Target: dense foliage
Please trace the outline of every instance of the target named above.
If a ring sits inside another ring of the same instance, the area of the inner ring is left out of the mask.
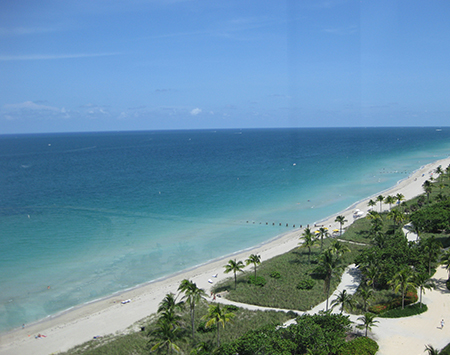
[[[392,299],[388,302],[374,305],[370,307],[369,306],[369,311],[376,314],[381,314],[381,313],[401,307],[402,303],[402,300],[400,296],[397,296]],[[417,292],[414,290],[411,291],[406,293],[405,296],[405,305],[408,305],[417,302],[418,299]]]
[[[373,355],[377,352],[379,347],[377,343],[373,340],[367,337],[358,337],[346,343],[342,346],[340,350],[339,355]]]
[[[406,307],[402,309],[398,307],[394,309],[392,309],[382,313],[382,314],[378,316],[381,318],[400,318],[412,316],[426,312],[429,308],[424,304],[422,304],[422,307],[417,303],[413,304],[411,304]]]
[[[422,232],[435,233],[439,233],[445,231],[450,230],[450,200],[448,199],[444,201],[438,202],[425,206],[411,214],[410,219],[413,224],[416,228]]]
[[[425,194],[402,204],[403,196],[378,196],[376,201],[369,201],[370,206],[379,206],[379,212],[371,211],[366,218],[362,218],[353,223],[339,239],[357,242],[356,244],[338,242],[332,238],[320,240],[309,230],[303,232],[301,248],[261,263],[261,256],[251,254],[245,263],[254,267],[250,273],[243,272],[243,261],[230,260],[225,269],[235,277],[215,287],[215,292],[228,291],[227,298],[246,303],[290,309],[306,310],[325,299],[327,294],[337,285],[342,268],[355,260],[363,275],[362,282],[355,295],[346,296],[346,302],[335,299],[332,304],[348,311],[356,311],[364,316],[357,319],[364,323],[356,325],[367,333],[377,322],[376,317],[403,317],[424,312],[428,308],[420,302],[404,307],[416,301],[430,286],[430,278],[438,262],[450,270],[450,253],[442,253],[442,245],[449,246],[450,214],[449,184],[450,166],[439,180],[439,185],[428,182],[424,184]],[[204,355],[209,354],[271,354],[278,355],[301,354],[371,355],[376,353],[378,346],[374,341],[366,337],[359,337],[346,342],[345,338],[350,330],[348,318],[337,314],[322,313],[318,315],[305,315],[297,318],[297,323],[285,328],[279,326],[288,319],[295,317],[294,313],[251,311],[230,307],[209,306],[201,297],[202,293],[190,280],[184,280],[179,289],[184,304],[179,307],[175,297],[166,297],[162,302],[158,314],[140,325],[146,328],[146,332],[134,332],[124,335],[102,337],[72,349],[69,354],[146,354],[152,349],[160,353],[174,353],[179,350],[186,354]],[[413,231],[420,234],[415,242],[408,242],[401,228],[408,219],[413,222]],[[383,204],[389,205],[389,212],[381,213]],[[448,345],[441,353],[450,353]],[[323,237],[327,233],[323,227]]]
[[[246,355],[267,354],[276,355],[305,354],[308,350],[315,354],[338,354],[340,349],[345,344],[345,335],[350,329],[350,321],[348,317],[336,314],[324,313],[316,315],[304,315],[297,318],[297,323],[285,328],[277,327],[273,325],[264,326],[248,332],[235,341],[222,345],[217,352],[222,355]]]

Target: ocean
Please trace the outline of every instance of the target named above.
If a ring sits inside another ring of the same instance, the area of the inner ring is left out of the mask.
[[[448,156],[450,151],[450,128],[416,128],[231,129],[225,130],[162,131],[5,135],[0,135],[0,331],[6,331],[44,318],[65,310],[174,273],[267,241],[302,225],[312,224],[349,207],[362,199],[391,187],[425,164]]]

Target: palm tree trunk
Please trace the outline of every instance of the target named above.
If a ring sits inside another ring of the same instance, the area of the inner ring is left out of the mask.
[[[255,285],[256,283],[256,263],[255,262],[254,267],[255,271],[254,269],[255,272]]]
[[[422,308],[422,287],[420,287],[420,304],[419,308]]]
[[[219,328],[219,323],[215,323],[217,324],[217,346],[220,347],[219,332],[220,326]]]
[[[234,272],[235,284],[235,291],[237,287],[237,281],[236,272]]]
[[[328,304],[329,294],[331,279],[331,274],[328,278],[328,275],[326,281],[325,279],[327,292],[326,307],[326,311],[328,311]]]
[[[402,289],[402,309],[404,309],[404,299],[405,293]]]
[[[194,340],[194,331],[195,323],[194,325],[195,321],[195,303],[192,308],[191,316],[192,330],[192,337]]]

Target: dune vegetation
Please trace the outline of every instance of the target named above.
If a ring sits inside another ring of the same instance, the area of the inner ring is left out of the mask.
[[[427,306],[422,303],[422,294],[434,286],[430,279],[438,265],[443,264],[450,272],[450,253],[443,248],[450,245],[450,169],[446,168],[435,182],[425,182],[423,194],[409,201],[404,202],[401,195],[384,197],[380,195],[368,204],[374,208],[364,218],[360,218],[333,238],[322,238],[313,234],[311,230],[304,230],[299,247],[269,260],[261,260],[259,256],[251,254],[247,260],[231,260],[225,267],[230,273],[230,278],[216,285],[213,290],[217,297],[254,305],[291,310],[286,312],[266,311],[252,311],[238,307],[206,302],[203,291],[188,279],[183,281],[177,294],[169,294],[162,300],[157,314],[148,317],[131,327],[126,334],[108,336],[96,339],[70,350],[65,354],[146,354],[150,352],[168,354],[253,354],[257,352],[275,354],[374,354],[378,348],[377,344],[366,336],[371,327],[377,326],[377,317],[404,317],[426,312]],[[354,262],[361,273],[360,286],[354,295],[343,292],[326,307],[337,307],[338,313],[323,312],[316,315],[298,315],[327,299],[339,282],[344,268]],[[345,312],[359,315],[361,332],[355,332]],[[245,262],[253,266],[250,272],[241,272]],[[285,327],[280,327],[284,322],[296,318],[295,322]],[[409,232],[416,237],[407,239]]]

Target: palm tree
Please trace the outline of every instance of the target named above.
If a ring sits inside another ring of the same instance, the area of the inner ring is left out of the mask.
[[[180,325],[181,317],[177,311],[179,311],[183,309],[184,304],[181,302],[178,303],[174,302],[175,299],[173,294],[169,292],[160,304],[158,310],[159,317],[157,323],[160,324],[164,323],[172,326],[173,329]],[[163,331],[168,331],[165,327]]]
[[[424,188],[429,186],[433,186],[432,185],[431,181],[427,180],[426,179],[422,185],[423,188],[424,186]]]
[[[370,265],[366,267],[362,271],[365,277],[367,278],[366,283],[368,286],[372,286],[372,290],[374,290],[376,281],[380,273],[379,269],[375,266],[374,265]]]
[[[256,281],[256,267],[261,263],[261,259],[260,255],[251,254],[248,259],[245,260],[247,266],[251,263],[255,264],[254,265],[255,279],[255,283]]]
[[[184,293],[183,299],[187,300],[190,308],[191,323],[192,331],[192,336],[194,339],[195,323],[195,305],[200,301],[202,297],[206,297],[206,292],[202,289],[197,287],[196,283],[193,282],[187,279],[183,279],[177,290]]]
[[[424,180],[426,181],[422,184],[422,188],[423,187],[426,194],[427,194],[427,199],[429,203],[429,196],[432,191],[432,183],[428,180]]]
[[[358,295],[362,298],[363,302],[364,313],[365,312],[367,312],[367,305],[370,298],[373,297],[373,289],[369,288],[363,284],[362,283],[358,289]]]
[[[336,217],[335,222],[338,222],[340,225],[340,236],[342,236],[342,228],[343,226],[347,221],[343,215],[340,215]]]
[[[236,259],[232,260],[229,260],[228,264],[224,266],[225,268],[225,273],[233,272],[234,273],[235,285],[235,290],[237,287],[237,275],[236,277],[237,272],[243,272],[244,265],[242,261],[240,261],[236,262]]]
[[[177,311],[183,308],[183,302],[177,302],[174,293],[168,293],[160,303],[158,309],[159,318],[156,323],[156,328],[150,331],[150,338],[149,343],[153,345],[151,349],[152,352],[161,348],[167,347],[166,352],[169,355],[173,349],[177,353],[181,351],[179,347],[175,342],[182,339],[184,335],[182,330],[179,326],[179,322],[181,318]]]
[[[153,344],[150,350],[152,352],[162,348],[166,348],[166,353],[170,355],[172,350],[179,354],[181,351],[180,347],[174,342],[181,340],[183,336],[182,329],[175,324],[170,323],[166,322],[157,322],[157,327],[149,333],[150,337],[149,344]]]
[[[428,355],[439,355],[440,351],[436,348],[435,349],[432,345],[428,344],[429,345],[425,345],[425,350],[423,350],[428,352]]]
[[[428,264],[428,272],[431,277],[431,266],[432,262],[436,260],[440,252],[441,246],[440,241],[436,240],[435,236],[431,236],[431,237],[425,239],[421,237],[419,245],[422,249],[423,254]]]
[[[405,198],[403,194],[399,193],[397,193],[397,195],[395,197],[397,201],[397,203],[399,203],[400,204],[403,200],[404,202]]]
[[[370,231],[372,234],[372,243],[382,249],[384,248],[388,239],[386,235],[382,233],[382,229],[381,225],[377,223],[373,225]]]
[[[368,206],[371,207],[376,206],[376,202],[371,199],[368,201]]]
[[[331,280],[334,274],[342,270],[342,266],[339,263],[339,257],[333,253],[331,249],[326,249],[328,250],[323,251],[319,257],[318,264],[315,271],[321,273],[325,275],[324,283],[324,287],[326,294],[327,299],[326,300],[326,311],[328,311],[328,302],[329,294],[330,290]]]
[[[427,203],[431,202],[430,201],[429,197],[430,197],[431,192],[432,194],[432,186],[426,186],[428,187],[424,187],[424,190],[427,196]]]
[[[305,228],[305,229],[302,234],[302,238],[301,236],[300,238],[302,241],[299,248],[308,248],[308,263],[310,264],[311,249],[317,241],[317,239],[313,233],[311,232],[310,228]]]
[[[439,166],[435,169],[435,173],[438,174],[439,174],[439,178],[442,183],[443,175],[444,171],[441,166]]]
[[[414,285],[419,288],[420,292],[420,296],[419,301],[420,306],[418,307],[422,308],[422,293],[424,294],[425,293],[425,289],[431,289],[435,287],[434,283],[430,280],[430,276],[426,273],[422,272],[417,272],[414,274],[413,281]]]
[[[392,286],[395,292],[401,291],[402,297],[402,309],[404,309],[404,302],[405,296],[407,289],[415,286],[413,280],[414,276],[411,268],[412,267],[406,266],[394,275],[392,280],[387,283]]]
[[[440,264],[443,265],[448,272],[449,273],[448,280],[450,280],[450,250],[448,250],[443,253],[443,254],[440,261]]]
[[[329,229],[323,227],[319,228],[318,232],[319,232],[318,234],[320,238],[321,244],[321,252],[323,248],[323,240],[324,236],[326,239],[329,235],[328,230]]]
[[[208,312],[202,319],[207,320],[205,327],[208,328],[216,324],[217,338],[217,346],[220,347],[220,342],[219,333],[220,325],[221,323],[224,329],[225,323],[230,321],[235,315],[231,312],[227,312],[227,308],[225,307],[221,309],[219,304],[214,304],[209,306]]]
[[[369,211],[366,216],[366,218],[372,221],[375,220],[379,220],[383,221],[382,220],[380,213],[379,213],[375,211]]]
[[[375,323],[380,323],[376,320],[375,319],[376,315],[368,312],[364,314],[365,315],[360,317],[356,320],[362,321],[362,324],[356,326],[360,329],[365,329],[365,336],[367,337],[368,330],[372,330],[370,329],[374,326],[376,326]]]
[[[172,293],[168,293],[160,303],[157,311],[158,313],[169,312],[174,312],[177,310],[182,310],[183,308],[183,302],[177,302],[176,299],[175,295]]]
[[[340,313],[342,314],[345,306],[352,308],[353,306],[353,297],[347,293],[348,292],[344,289],[341,293],[338,294],[336,299],[333,300],[331,304],[332,308],[336,306],[340,305],[341,307]]]
[[[338,258],[343,257],[341,256],[347,252],[351,252],[351,249],[346,245],[338,240],[334,240],[329,248],[330,248],[331,252],[338,256]]]
[[[384,200],[384,196],[380,195],[378,197],[377,195],[376,202],[377,200],[380,204],[380,214],[382,210],[382,203]]]
[[[401,222],[405,220],[405,216],[400,210],[396,209],[389,211],[387,218],[392,219],[394,223],[394,225],[400,224]]]
[[[389,208],[391,211],[392,206],[393,202],[394,204],[396,200],[394,196],[392,196],[388,195],[384,200],[385,203],[389,204]]]

